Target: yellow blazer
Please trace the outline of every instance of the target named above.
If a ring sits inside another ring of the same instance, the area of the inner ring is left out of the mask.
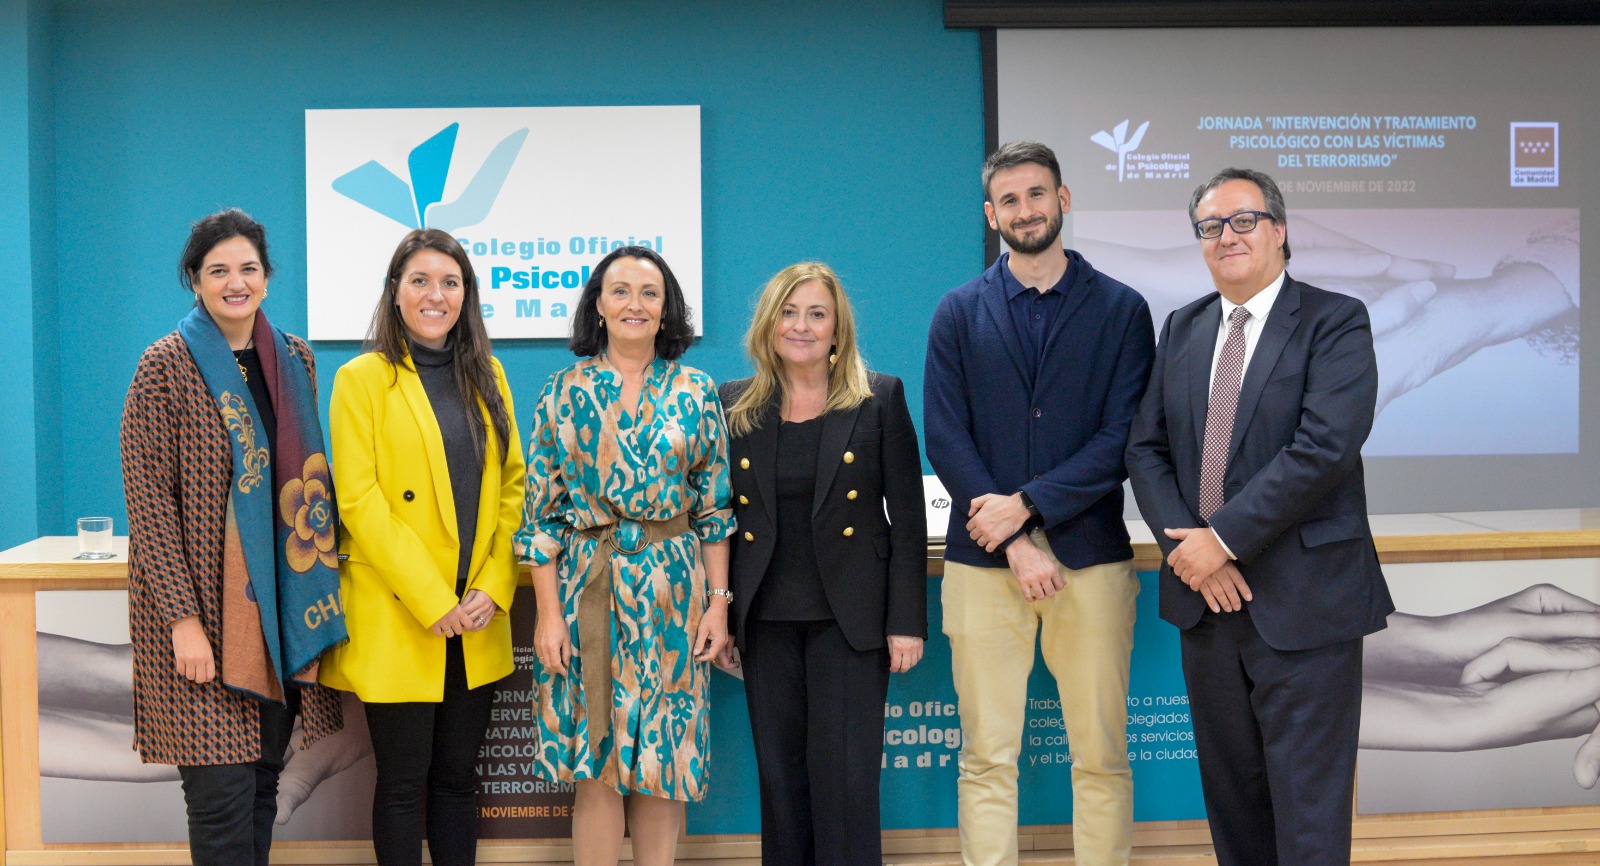
[[[379,354],[368,352],[345,364],[337,373],[331,397],[330,426],[334,478],[343,533],[341,544],[341,586],[350,640],[323,657],[318,678],[325,685],[353,692],[367,702],[439,702],[443,695],[447,641],[432,634],[431,626],[458,604],[455,588],[460,543],[443,439],[421,381],[415,370],[391,365]],[[506,407],[513,439],[503,456],[485,408],[486,446],[477,523],[467,585],[488,594],[499,608],[486,628],[462,636],[469,688],[495,681],[514,670],[509,612],[518,578],[510,537],[520,524],[526,477],[511,396],[501,365],[493,362],[496,383]]]

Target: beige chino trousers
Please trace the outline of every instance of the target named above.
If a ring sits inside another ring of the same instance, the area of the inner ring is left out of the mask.
[[[1030,538],[1056,565],[1066,585],[1053,598],[1027,602],[1012,571],[946,562],[943,584],[943,630],[949,639],[963,737],[958,775],[958,822],[964,866],[1012,866],[1018,862],[1018,767],[1036,634],[1044,660],[1057,682],[1072,761],[1074,862],[1091,866],[1121,866],[1130,862],[1132,826],[1132,782],[1126,744],[1126,704],[1138,582],[1130,560],[1074,570],[1059,564],[1041,531],[1035,530]]]

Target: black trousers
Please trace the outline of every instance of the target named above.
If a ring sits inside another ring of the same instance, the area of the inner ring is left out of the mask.
[[[742,660],[758,770],[761,810],[763,866],[882,865],[879,790],[884,729],[883,709],[889,680],[887,649],[858,652],[850,646],[834,620],[811,622],[751,621],[748,626]]]
[[[267,866],[277,806],[278,779],[285,762],[295,714],[298,709],[298,691],[290,687],[288,707],[266,702],[260,703],[261,756],[256,762],[248,763],[178,767],[186,806],[191,857],[194,866],[240,866],[245,863]]]
[[[468,690],[460,637],[447,641],[446,679],[442,702],[364,703],[377,771],[373,803],[372,835],[379,865],[420,864],[424,826],[432,862],[438,866],[470,866],[475,863],[478,821],[476,811],[477,776],[476,760],[488,726],[495,688],[493,683]]]
[[[1197,625],[1181,633],[1182,662],[1189,696],[1207,815],[1219,866],[1349,866],[1352,811],[1361,701],[1362,639],[1357,639],[1306,651],[1273,650],[1261,637],[1246,611],[1205,615]]]

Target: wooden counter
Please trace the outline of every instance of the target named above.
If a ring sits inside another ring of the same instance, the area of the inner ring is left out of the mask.
[[[74,536],[46,536],[0,552],[0,584],[18,581],[32,581],[61,589],[95,589],[122,588],[126,586],[128,538],[122,536],[114,537],[114,558],[101,560],[77,560],[78,542]]]
[[[1600,508],[1523,511],[1398,514],[1376,514],[1369,517],[1381,561],[1386,563],[1600,557]],[[0,552],[0,580],[47,580],[52,588],[114,588],[127,579],[126,537],[115,538],[117,556],[110,560],[93,561],[73,560],[77,553],[76,538],[52,535]],[[1153,570],[1159,562],[1160,552],[1148,527],[1143,522],[1131,521],[1127,524],[1133,543],[1135,563],[1138,570]],[[929,539],[929,575],[943,574],[943,537]]]
[[[1600,508],[1523,511],[1397,514],[1374,514],[1369,519],[1381,562],[1392,563],[1600,557]],[[1161,554],[1148,527],[1142,521],[1130,521],[1127,525],[1133,543],[1135,566],[1140,571],[1157,569]],[[943,537],[929,540],[929,575],[938,575],[943,573]]]

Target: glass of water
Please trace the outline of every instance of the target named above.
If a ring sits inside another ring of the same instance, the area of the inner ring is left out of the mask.
[[[114,556],[113,545],[113,522],[111,517],[82,517],[77,520],[78,537],[80,552],[77,558],[94,560],[109,559]]]

